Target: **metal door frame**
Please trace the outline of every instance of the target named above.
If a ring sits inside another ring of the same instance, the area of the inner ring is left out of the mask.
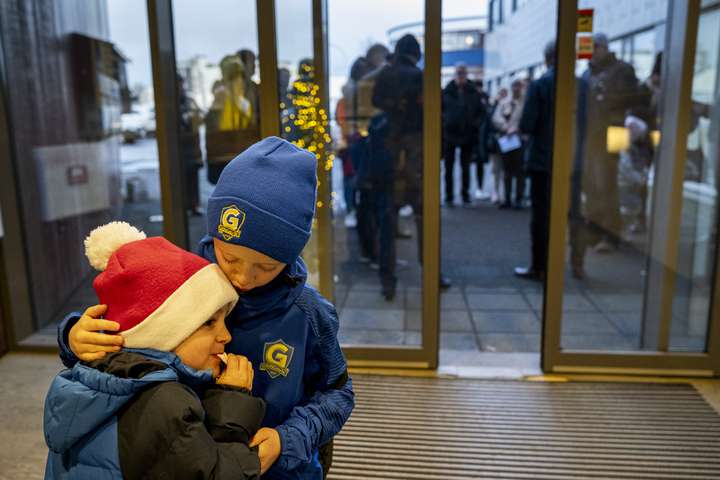
[[[438,364],[438,350],[440,234],[439,185],[436,180],[439,176],[440,140],[440,110],[441,0],[425,0],[424,139],[424,206],[423,331],[421,347],[351,345],[343,348],[350,365],[415,368],[436,368]],[[277,86],[277,31],[276,12],[279,5],[275,0],[256,0],[259,69],[261,78],[260,95],[262,137],[280,134],[279,102]],[[153,66],[155,83],[156,109],[165,113],[164,128],[173,128],[177,123],[177,89],[162,89],[164,69],[174,71],[175,61],[174,53],[171,0],[148,0]],[[334,296],[333,228],[330,205],[331,195],[330,170],[324,167],[331,161],[327,150],[318,162],[318,199],[326,207],[317,209],[317,225],[320,293],[332,301]],[[160,163],[167,168],[161,171],[162,186],[168,185],[167,193],[163,189],[163,197],[173,198],[163,202],[166,234],[187,240],[187,225],[181,202],[176,201],[182,187],[180,182],[167,181],[173,172],[169,167],[172,157],[172,135],[167,133],[157,140],[166,147],[159,149]],[[312,8],[313,50],[315,77],[318,82],[322,109],[329,113],[328,82],[327,0],[308,0],[308,7]],[[159,129],[162,120],[158,117]]]
[[[677,353],[668,351],[672,303],[675,281],[682,200],[682,175],[685,159],[685,139],[688,133],[691,91],[700,6],[700,0],[669,0],[665,44],[664,66],[662,91],[674,94],[662,96],[661,103],[664,121],[662,127],[662,143],[657,157],[658,167],[673,174],[657,176],[653,200],[649,274],[646,289],[652,288],[662,292],[660,305],[647,305],[644,320],[657,318],[657,330],[646,332],[646,340],[657,346],[657,351],[604,352],[561,349],[562,313],[569,199],[569,182],[573,157],[573,137],[566,132],[574,132],[575,86],[575,40],[577,24],[577,0],[558,2],[557,59],[557,91],[564,94],[555,96],[554,153],[552,179],[548,272],[544,306],[542,367],[545,372],[567,372],[701,376],[720,375],[720,283],[718,279],[720,260],[716,252],[714,279],[706,353]]]
[[[441,154],[440,121],[441,104],[440,89],[442,3],[438,0],[425,0],[424,25],[425,34],[423,84],[424,117],[423,124],[423,172],[423,219],[422,340],[420,346],[392,346],[346,345],[343,349],[351,366],[366,367],[437,368],[439,361],[439,289],[440,261],[440,187],[437,180],[440,174],[439,159]],[[321,79],[320,91],[322,107],[328,112],[327,37],[327,0],[313,0],[313,30],[316,78]],[[332,222],[330,209],[326,208],[318,218],[321,293],[329,299],[333,300],[333,265]],[[331,190],[328,171],[320,166],[319,173],[320,182],[319,199],[329,206]]]

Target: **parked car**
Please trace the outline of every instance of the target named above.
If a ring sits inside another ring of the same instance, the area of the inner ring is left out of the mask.
[[[146,137],[146,120],[145,115],[137,111],[121,114],[121,127],[123,139],[125,143],[134,143],[139,139]]]

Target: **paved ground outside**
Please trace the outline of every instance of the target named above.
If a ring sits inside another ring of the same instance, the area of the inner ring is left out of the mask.
[[[476,364],[484,358],[481,352],[539,352],[544,290],[544,284],[518,278],[513,275],[514,266],[527,266],[530,260],[529,210],[499,210],[488,201],[475,200],[471,208],[442,206],[441,211],[441,240],[442,272],[453,280],[453,286],[441,294],[440,331],[441,359],[460,364]],[[604,254],[588,251],[586,258],[586,279],[577,280],[566,274],[564,285],[562,347],[601,350],[641,350],[641,325],[647,264],[647,235],[626,234],[625,243],[616,251]],[[401,218],[401,230],[411,230],[413,239],[397,238],[399,288],[395,300],[387,302],[381,297],[378,272],[359,260],[359,245],[356,231],[345,227],[343,215],[335,219],[335,263],[336,281],[335,300],[340,316],[342,342],[353,344],[419,345],[421,338],[421,268],[418,261],[415,224],[412,217]],[[704,351],[710,292],[696,289],[685,309],[677,309],[672,322],[671,350]],[[456,192],[460,182],[456,177]],[[455,170],[459,178],[459,164]]]

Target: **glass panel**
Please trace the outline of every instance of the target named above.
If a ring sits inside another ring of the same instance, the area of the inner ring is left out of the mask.
[[[656,53],[658,50],[658,43],[656,37],[656,31],[654,28],[645,32],[636,34],[633,38],[633,48],[631,62],[635,69],[637,78],[642,79],[646,79],[650,77],[655,60]]]
[[[8,106],[14,128],[12,134],[17,156],[18,185],[27,244],[34,317],[15,331],[21,344],[55,344],[55,323],[70,311],[83,309],[98,302],[91,285],[95,275],[84,255],[83,239],[94,227],[112,220],[126,220],[151,235],[162,234],[160,198],[154,114],[146,6],[143,0],[120,2],[70,0],[61,2],[38,2],[30,10],[20,1],[0,2],[0,26],[7,64]]]
[[[360,3],[341,0],[328,0],[330,100],[334,148],[338,159],[333,168],[335,293],[336,305],[340,314],[340,340],[345,344],[419,345],[421,341],[421,320],[422,276],[420,252],[422,225],[422,71],[418,64],[422,50],[424,4],[423,0],[412,0],[398,4],[381,0],[370,0]],[[399,52],[392,59],[387,56],[396,48]]]
[[[659,95],[659,76],[652,76],[652,66],[657,54],[654,29],[664,28],[667,14],[667,0],[649,2],[646,9],[640,10],[633,4],[583,0],[578,8],[594,8],[595,47],[592,60],[577,60],[576,71],[579,75],[575,151],[571,180],[568,275],[564,296],[561,346],[565,349],[634,350],[641,348],[641,327],[650,239],[648,233],[650,202],[653,182],[656,148],[654,133],[662,120],[657,109]],[[615,38],[623,38],[623,60],[618,52],[603,47],[603,43]],[[659,301],[653,292],[648,301]],[[634,57],[628,47],[635,45]]]
[[[672,350],[705,351],[717,245],[717,202],[718,146],[720,142],[720,101],[718,79],[720,72],[720,9],[700,15],[692,90],[692,114],[688,141],[684,183],[677,283],[673,306],[673,320],[670,345]]]
[[[320,101],[318,85],[314,70],[313,15],[311,0],[289,0],[277,3],[276,14],[277,32],[278,80],[280,119],[280,136],[314,153],[321,162],[323,152],[329,140],[327,133],[328,116],[319,106]],[[313,221],[311,238],[302,253],[302,257],[308,267],[308,283],[317,288],[319,287],[319,242],[318,223],[317,218]],[[321,209],[331,208],[322,198],[318,198],[316,209],[316,218]]]
[[[258,44],[256,14],[256,2],[252,0],[211,0],[201,3],[190,0],[174,0],[173,5],[173,21],[179,84],[180,138],[179,150],[184,176],[183,192],[189,227],[190,248],[194,249],[207,230],[205,211],[208,199],[225,165],[245,149],[260,139],[259,97],[260,93],[260,80],[257,65]]]
[[[505,1],[504,23],[484,34],[484,18],[475,18],[474,27],[485,36],[482,51],[471,47],[443,49],[442,105],[443,109],[443,141],[441,185],[442,268],[454,286],[441,294],[440,328],[441,332],[441,362],[459,364],[484,361],[478,352],[537,353],[540,348],[543,284],[547,250],[545,243],[549,193],[549,155],[542,153],[551,150],[552,81],[544,57],[544,49],[556,36],[557,2],[518,2],[516,10]],[[443,38],[458,29],[465,29],[468,16],[486,13],[470,11],[468,3],[460,0],[443,1]],[[530,108],[525,106],[532,75],[537,80],[532,89],[544,84],[543,97],[533,97]],[[526,108],[538,115],[526,121],[525,132],[519,131]],[[489,95],[482,82],[492,79],[497,85]],[[498,144],[499,137],[516,143],[501,150]],[[532,169],[526,173],[523,158],[532,156]],[[537,365],[538,357],[528,356],[533,366]],[[538,227],[531,234],[530,223]],[[544,22],[536,22],[541,14]]]

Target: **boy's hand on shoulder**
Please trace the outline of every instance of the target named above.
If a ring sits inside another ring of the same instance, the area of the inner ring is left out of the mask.
[[[280,437],[278,432],[276,429],[264,427],[259,430],[251,440],[249,445],[250,447],[259,446],[258,454],[261,462],[261,474],[264,474],[274,463],[280,455],[282,448]]]
[[[87,362],[98,360],[104,357],[107,352],[116,352],[120,350],[123,344],[123,337],[117,334],[98,333],[104,331],[119,331],[120,325],[116,322],[100,318],[107,312],[107,305],[97,305],[87,309],[71,329],[68,336],[69,346],[73,353],[81,360]]]
[[[253,384],[254,374],[252,364],[247,358],[241,355],[227,354],[227,360],[226,367],[216,381],[217,384],[230,386],[238,388],[245,389],[251,393]]]

